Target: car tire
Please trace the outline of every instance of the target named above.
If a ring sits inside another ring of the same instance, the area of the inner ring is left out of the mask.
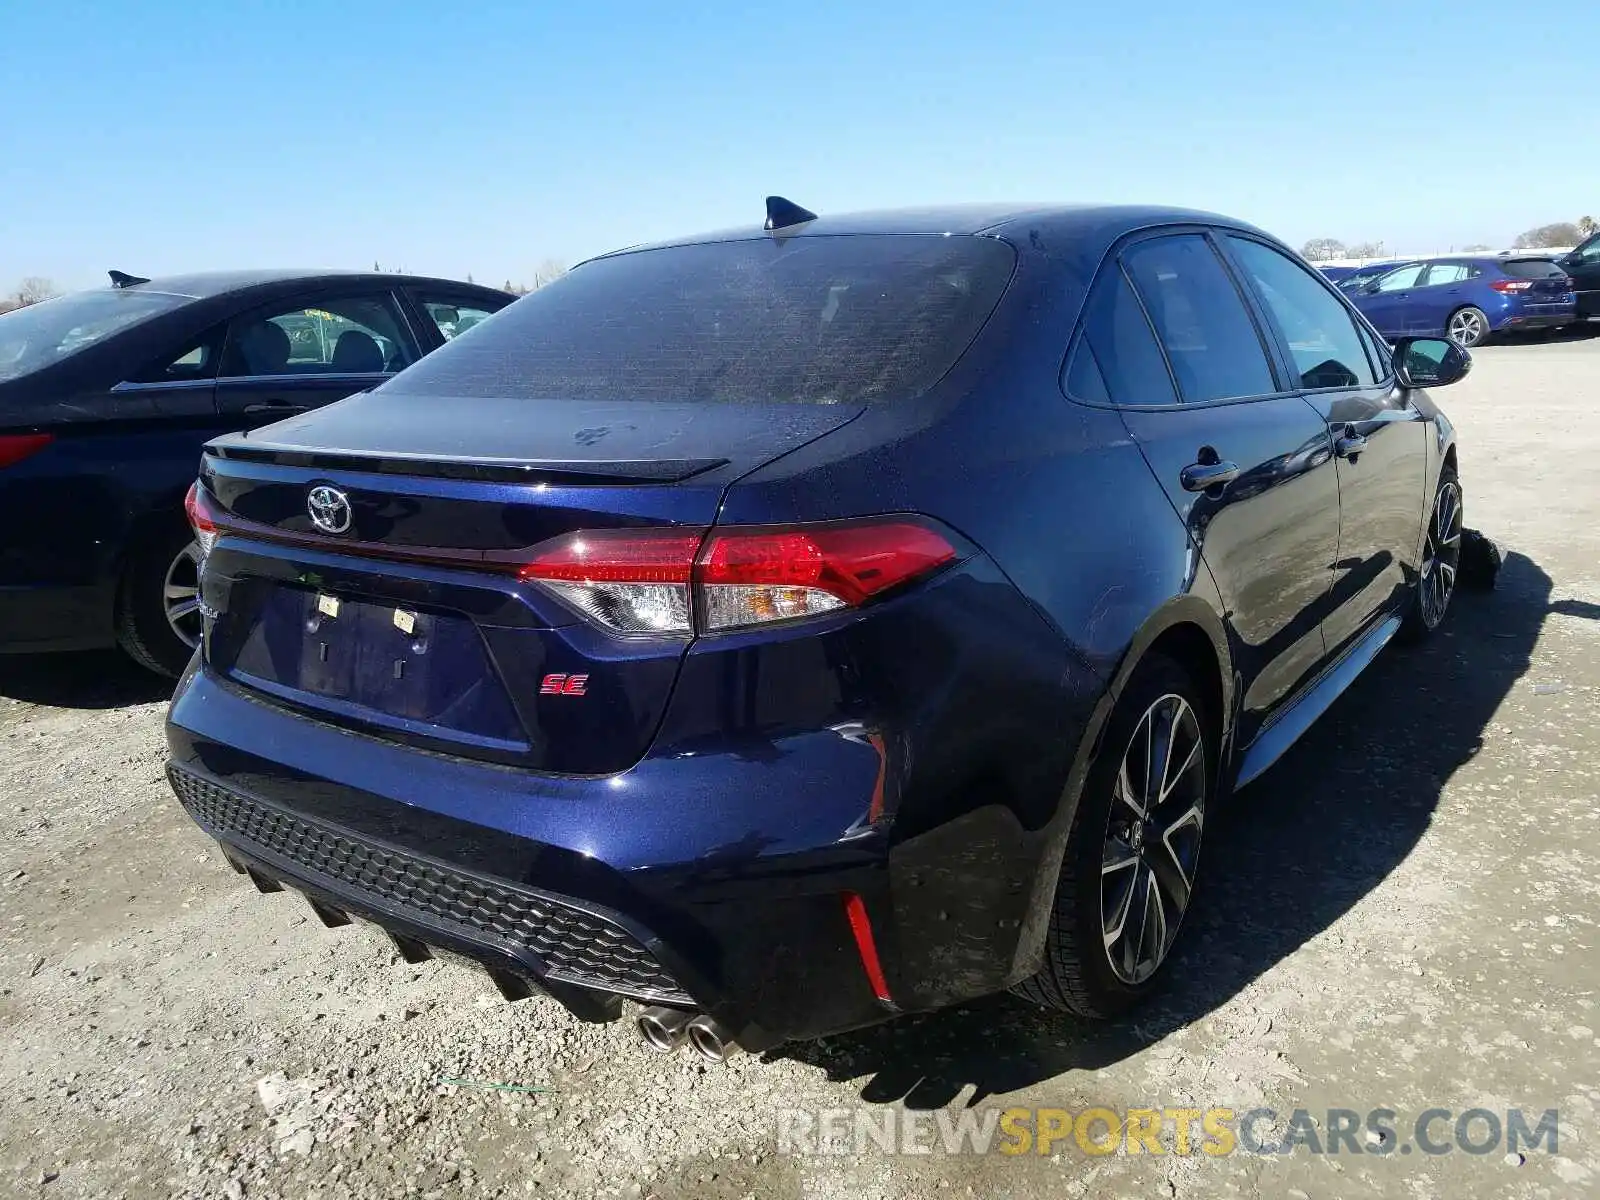
[[[1417,583],[1402,624],[1402,634],[1410,641],[1420,641],[1432,635],[1444,621],[1460,578],[1464,525],[1464,501],[1456,470],[1448,464],[1443,467],[1429,513]]]
[[[1454,311],[1446,322],[1446,333],[1448,337],[1464,347],[1471,348],[1482,345],[1487,342],[1492,332],[1487,316],[1482,310],[1470,305]]]
[[[187,665],[199,636],[198,581],[199,550],[187,525],[174,525],[141,542],[131,553],[120,583],[115,631],[120,647],[139,665],[169,678],[178,678]]]
[[[1192,896],[1207,805],[1215,788],[1217,741],[1202,690],[1178,662],[1156,652],[1138,664],[1108,723],[1096,758],[1089,770],[1065,848],[1040,971],[1014,989],[1018,994],[1046,1008],[1098,1019],[1113,1018],[1148,998],[1166,979],[1163,971]],[[1165,740],[1170,753],[1164,801],[1138,817],[1140,806],[1127,804],[1124,793],[1137,793],[1135,800],[1159,791],[1145,765],[1164,725],[1178,732]],[[1136,913],[1155,913],[1150,901],[1160,901],[1161,929],[1141,923],[1136,939],[1132,927]]]

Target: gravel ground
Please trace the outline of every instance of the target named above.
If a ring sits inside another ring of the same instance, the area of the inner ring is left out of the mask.
[[[1600,703],[1600,338],[1484,348],[1468,381],[1439,395],[1458,425],[1469,518],[1513,551],[1496,593],[1462,596],[1445,634],[1421,651],[1390,649],[1306,739],[1208,829],[1206,877],[1167,998],[1118,1027],[1088,1028],[1005,999],[717,1067],[644,1051],[628,1024],[581,1026],[543,998],[507,1005],[475,973],[448,961],[406,966],[371,930],[323,928],[291,893],[257,896],[180,814],[162,779],[162,690],[109,656],[0,661],[0,1031],[0,1194],[62,1196],[401,1196],[854,1197],[1270,1194],[1283,1197],[1600,1194],[1600,1047],[1595,923],[1600,919],[1600,755],[1595,718]],[[1095,1105],[1395,1110],[1404,1122],[1426,1108],[1560,1110],[1559,1152],[1411,1154],[1390,1154],[1083,1155],[1068,1139],[1051,1155],[779,1154],[778,1109],[864,1111]]]

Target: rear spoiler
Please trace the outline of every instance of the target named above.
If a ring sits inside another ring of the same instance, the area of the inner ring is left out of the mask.
[[[543,483],[574,486],[678,483],[727,464],[727,458],[589,461],[575,460],[507,460],[366,454],[354,451],[312,451],[291,447],[256,443],[249,446],[216,444],[206,446],[206,454],[223,460],[290,466],[305,469],[513,483]]]

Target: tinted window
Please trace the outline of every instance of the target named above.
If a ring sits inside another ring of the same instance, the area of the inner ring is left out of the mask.
[[[1155,326],[1184,401],[1198,402],[1272,393],[1277,389],[1261,342],[1239,292],[1207,240],[1199,235],[1181,235],[1137,243],[1122,258]]]
[[[1518,278],[1535,279],[1561,278],[1566,274],[1565,270],[1552,261],[1536,259],[1508,260],[1500,264],[1505,274]]]
[[[176,355],[164,355],[132,378],[136,382],[171,382],[200,379],[210,379],[216,375],[223,342],[225,326],[219,326],[210,331],[200,340],[187,346]]]
[[[626,253],[588,262],[510,306],[470,336],[450,342],[382,390],[600,401],[856,403],[914,398],[935,383],[966,350],[1007,286],[1015,254],[1005,243],[982,237],[802,236],[711,243]]]
[[[107,289],[63,296],[0,314],[0,379],[12,378],[46,367],[73,353],[85,349],[126,328],[189,302],[191,297],[141,291],[134,289]]]
[[[1067,374],[1067,390],[1069,395],[1093,404],[1108,404],[1112,402],[1102,372],[1090,343],[1086,337],[1079,342],[1072,355]]]
[[[1345,306],[1314,275],[1284,255],[1254,240],[1229,238],[1246,274],[1253,279],[1266,305],[1288,343],[1300,386],[1307,388],[1350,387],[1375,384],[1376,379],[1356,325]]]
[[[480,323],[498,310],[482,307],[481,302],[477,304],[460,303],[444,300],[431,300],[424,297],[421,301],[422,306],[443,338],[448,341]]]
[[[1107,401],[1122,405],[1169,405],[1178,403],[1168,367],[1146,316],[1119,265],[1111,263],[1094,286],[1084,308],[1083,331],[1068,367],[1067,388],[1069,395],[1091,403]]]
[[[1391,292],[1416,286],[1427,264],[1414,264],[1394,271],[1380,278],[1375,287],[1378,292]]]
[[[1595,235],[1579,245],[1572,253],[1572,257],[1586,264],[1591,262],[1600,261],[1600,235]]]
[[[369,296],[319,300],[316,306],[257,314],[235,320],[230,327],[220,373],[223,378],[239,377],[314,374],[373,374],[399,370],[414,359],[396,311],[386,297]]]
[[[1464,264],[1448,263],[1436,263],[1429,266],[1425,277],[1422,282],[1424,286],[1433,286],[1464,281],[1472,276],[1471,268]]]

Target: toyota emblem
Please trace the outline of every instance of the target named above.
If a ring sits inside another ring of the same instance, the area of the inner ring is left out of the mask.
[[[341,533],[349,530],[352,520],[352,509],[347,495],[337,488],[327,485],[318,485],[310,490],[307,499],[307,507],[312,523],[317,529],[329,533]]]

